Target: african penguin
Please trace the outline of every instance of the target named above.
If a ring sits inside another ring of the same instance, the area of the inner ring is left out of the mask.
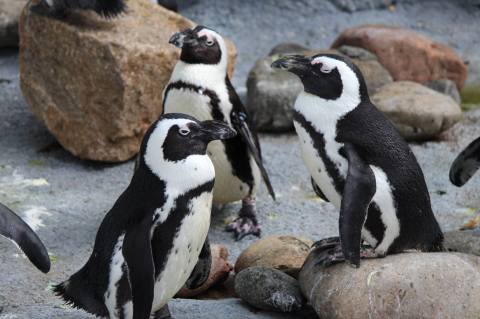
[[[361,257],[376,257],[411,249],[430,251],[442,250],[443,234],[432,212],[429,195],[422,171],[412,151],[390,122],[370,101],[363,76],[357,67],[348,59],[332,54],[321,54],[310,57],[296,55],[283,57],[273,63],[272,67],[289,71],[299,77],[305,88],[296,99],[294,110],[294,125],[300,140],[303,159],[319,192],[340,210],[339,227],[339,237],[325,239],[316,243],[317,248],[325,251],[318,263],[326,266],[344,260],[358,268]],[[362,240],[370,246],[361,245]]]
[[[41,271],[45,273],[49,272],[51,264],[47,250],[37,235],[22,219],[6,206],[0,203],[0,235],[14,242],[25,254],[30,261]]]
[[[146,133],[141,146],[139,164],[129,185],[102,221],[96,237],[93,252],[84,266],[67,280],[54,287],[54,292],[68,303],[101,317],[125,319],[148,319],[152,315],[168,314],[167,302],[185,285],[192,289],[201,285],[208,278],[211,263],[210,250],[207,238],[210,221],[213,188],[215,176],[214,166],[206,153],[208,143],[217,139],[231,138],[237,133],[220,121],[199,121],[187,115],[171,113],[160,117]]]
[[[31,11],[42,15],[51,16],[57,18],[63,18],[69,10],[79,9],[84,10],[92,10],[101,16],[109,18],[117,16],[120,14],[125,12],[126,6],[123,0],[39,0],[37,4],[32,4]]]
[[[449,176],[451,183],[459,187],[463,186],[475,173],[480,167],[480,137],[469,144],[456,158],[452,164],[450,170]]]
[[[238,135],[233,139],[212,142],[208,148],[208,152],[215,166],[216,176],[213,198],[213,203],[222,204],[242,200],[242,207],[236,220],[227,226],[227,230],[234,232],[237,241],[250,233],[259,237],[261,230],[256,218],[255,197],[262,176],[272,197],[275,197],[269,178],[263,166],[260,147],[257,135],[251,129],[250,119],[245,108],[232,85],[227,74],[227,49],[224,39],[216,32],[203,26],[198,26],[175,34],[171,37],[170,42],[181,49],[181,56],[175,67],[163,94],[163,113],[179,112],[188,114],[202,120],[212,119],[222,121],[226,123],[237,131]]]

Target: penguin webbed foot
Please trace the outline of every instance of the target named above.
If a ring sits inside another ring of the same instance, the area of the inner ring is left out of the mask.
[[[360,265],[360,259],[379,258],[384,256],[384,255],[376,253],[374,249],[371,246],[362,244],[360,247],[359,253],[351,252],[347,254],[347,259],[344,253],[343,253],[339,237],[331,237],[316,241],[312,246],[316,251],[317,257],[316,265],[322,267],[326,268],[342,262],[345,262],[354,268],[358,268]]]
[[[237,218],[226,227],[226,232],[233,232],[236,240],[238,241],[249,235],[253,235],[257,237],[261,237],[261,227],[258,223],[256,216],[255,201],[254,199],[244,199],[242,202],[242,207]]]
[[[167,304],[159,310],[154,313],[153,319],[174,319],[171,315],[168,305],[169,304]]]

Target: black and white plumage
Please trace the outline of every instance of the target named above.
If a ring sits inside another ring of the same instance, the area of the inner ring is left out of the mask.
[[[345,259],[356,267],[360,264],[360,257],[377,256],[413,249],[429,251],[442,249],[443,235],[431,209],[430,199],[422,171],[408,145],[382,113],[371,103],[363,76],[357,67],[349,60],[336,55],[317,55],[312,57],[288,56],[275,61],[272,66],[296,74],[302,81],[304,89],[297,98],[295,104],[294,125],[299,137],[304,161],[312,177],[318,191],[340,210],[339,229],[340,237],[323,240],[317,243],[318,248],[327,251],[320,263],[326,265]],[[363,239],[371,248],[360,246]]]
[[[36,13],[43,15],[52,16],[52,17],[61,18],[70,10],[78,9],[83,10],[92,10],[100,15],[108,18],[117,16],[125,12],[126,6],[123,0],[41,0],[36,4],[31,6],[31,10]]]
[[[249,234],[260,235],[260,228],[256,219],[255,198],[262,176],[272,197],[275,197],[267,172],[263,166],[259,142],[256,133],[250,129],[251,125],[245,108],[228,78],[227,71],[228,56],[225,41],[217,32],[202,26],[177,33],[171,37],[170,42],[182,49],[180,58],[174,69],[169,82],[164,91],[163,102],[164,113],[179,112],[188,114],[202,120],[207,120],[211,119],[223,121],[236,130],[238,134],[235,138],[223,141],[216,141],[211,143],[208,148],[208,152],[214,164],[216,172],[216,179],[213,198],[214,203],[221,204],[242,200],[242,206],[238,219],[228,226],[227,230],[233,231],[238,240]]]
[[[449,176],[451,182],[455,185],[459,187],[463,186],[476,172],[480,167],[480,137],[469,144],[456,158],[452,164],[450,170]]]
[[[47,250],[35,232],[18,216],[14,212],[4,205],[0,203],[0,235],[14,242],[25,254],[30,261],[41,271],[48,274],[51,265]]]
[[[98,316],[123,319],[147,319],[156,312],[164,312],[167,303],[186,282],[189,289],[201,285],[208,277],[210,269],[210,253],[207,235],[210,223],[212,196],[215,174],[213,165],[206,153],[207,145],[211,140],[234,137],[235,132],[222,122],[212,121],[200,122],[189,116],[181,114],[166,114],[154,123],[145,135],[140,152],[139,163],[130,184],[107,214],[98,230],[92,255],[84,266],[67,280],[55,287],[54,291],[68,303]]]

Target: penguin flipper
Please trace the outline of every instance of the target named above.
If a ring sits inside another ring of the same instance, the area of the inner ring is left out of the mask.
[[[346,260],[358,268],[360,263],[361,231],[367,215],[367,210],[376,191],[375,175],[370,167],[360,156],[357,152],[354,145],[346,143],[343,149],[348,161],[348,170],[344,189],[340,209],[339,227],[342,251]]]
[[[34,265],[41,271],[48,274],[51,265],[47,250],[37,235],[23,220],[7,207],[0,203],[0,234],[16,243]]]
[[[149,319],[151,314],[154,292],[155,272],[150,235],[151,219],[145,217],[140,224],[134,226],[127,230],[124,240],[123,247],[123,252],[128,268],[129,279],[132,291],[133,313],[133,319]]]
[[[238,134],[240,135],[247,145],[256,163],[260,170],[263,179],[272,198],[275,200],[276,197],[268,174],[262,162],[261,151],[258,138],[250,129],[248,125],[247,111],[241,101],[227,76],[225,80],[233,108],[231,115],[231,122]]]
[[[199,259],[189,278],[186,283],[186,287],[189,289],[195,289],[201,286],[205,283],[208,278],[210,273],[212,260],[209,239],[208,241],[208,236],[203,246],[199,256]]]
[[[474,174],[480,167],[480,137],[479,137],[468,145],[456,158],[452,164],[450,169],[449,176],[451,183],[459,187],[464,185]]]
[[[324,194],[320,188],[316,183],[313,178],[314,177],[311,177],[311,181],[312,187],[317,196],[318,196],[323,200],[327,202],[329,202],[329,201]]]

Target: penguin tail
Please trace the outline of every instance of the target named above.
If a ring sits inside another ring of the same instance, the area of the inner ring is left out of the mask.
[[[108,317],[109,313],[103,301],[95,297],[98,295],[95,291],[94,286],[89,280],[86,269],[87,265],[78,272],[73,275],[67,280],[59,284],[53,286],[52,290],[54,294],[62,298],[66,304],[74,308],[81,309],[86,311],[99,317]]]

